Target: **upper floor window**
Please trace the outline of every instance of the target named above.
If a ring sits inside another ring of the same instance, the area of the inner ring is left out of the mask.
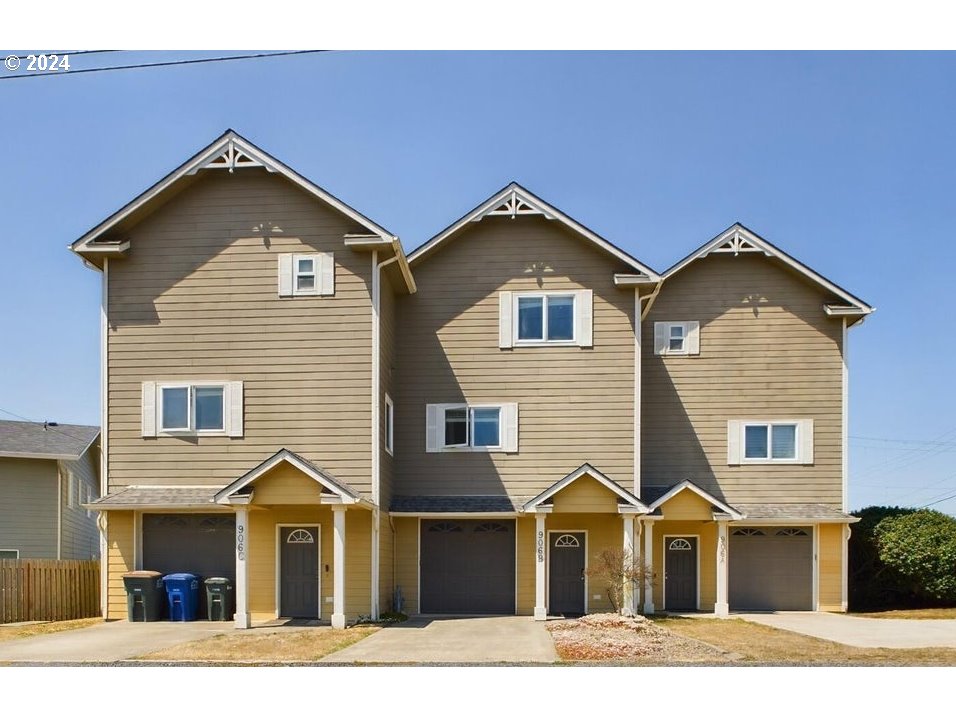
[[[387,393],[384,400],[385,402],[385,450],[391,455],[394,450],[394,405],[392,400]]]
[[[446,404],[430,404],[426,406],[426,452],[436,452],[461,450],[517,452],[518,430],[518,412],[516,403],[490,405]]]
[[[654,351],[656,355],[696,355],[700,353],[699,340],[699,322],[695,321],[685,322],[654,322]]]
[[[813,419],[794,419],[790,420],[752,421],[728,421],[728,465],[737,465],[748,463],[782,463],[813,464]]]
[[[334,256],[332,252],[316,252],[301,254],[279,254],[278,294],[281,297],[334,295]]]
[[[574,345],[588,347],[593,345],[593,292],[589,290],[570,290],[566,291],[535,291],[523,292],[499,291],[499,348],[530,346]]]
[[[165,383],[143,382],[142,423],[142,436],[199,434],[242,436],[243,394],[242,382],[225,382]]]

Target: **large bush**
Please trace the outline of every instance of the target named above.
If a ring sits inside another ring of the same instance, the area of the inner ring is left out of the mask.
[[[948,602],[956,600],[956,518],[933,510],[920,510],[909,514],[887,517],[880,521],[874,531],[881,561],[907,579],[912,594],[928,599]]]
[[[848,547],[849,557],[849,608],[857,611],[909,606],[913,600],[906,578],[894,568],[885,564],[881,559],[875,533],[876,528],[884,519],[914,513],[913,509],[883,506],[871,506],[853,513],[861,521],[851,525],[851,536]]]

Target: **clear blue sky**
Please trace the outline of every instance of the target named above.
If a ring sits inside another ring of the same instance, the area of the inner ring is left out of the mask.
[[[65,246],[230,126],[392,231],[409,251],[513,178],[660,271],[738,220],[877,307],[878,312],[851,333],[851,425],[851,477],[851,508],[872,504],[921,504],[956,493],[956,420],[953,384],[953,267],[956,263],[956,54],[640,53],[366,53],[351,52],[0,82],[4,127],[0,148],[0,217],[4,228],[0,269],[0,408],[34,419],[98,423],[99,275],[84,268]],[[74,58],[73,68],[205,56],[193,54],[136,52]],[[934,506],[956,514],[956,499]]]

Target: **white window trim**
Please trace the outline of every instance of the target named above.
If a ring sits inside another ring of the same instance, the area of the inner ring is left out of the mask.
[[[664,321],[654,323],[655,331],[655,355],[672,356],[690,356],[699,355],[699,321]],[[683,332],[681,349],[670,349],[671,329],[675,326],[681,326]],[[695,328],[698,333],[698,341],[697,351],[692,350],[691,341],[691,335]],[[662,345],[657,345],[658,326],[663,326],[663,340]]]
[[[292,257],[292,290],[293,296],[315,296],[320,294],[320,259],[318,254],[294,254]],[[302,290],[298,289],[298,280],[300,276],[312,276],[313,280],[313,288]],[[312,262],[312,272],[299,272],[299,260],[308,260]]]
[[[773,420],[771,421],[741,421],[741,464],[801,464],[801,425],[799,420]],[[772,426],[794,426],[794,456],[790,458],[772,458]],[[768,427],[767,436],[767,458],[746,458],[746,428],[755,426]]]
[[[156,436],[229,436],[229,381],[189,381],[187,382],[156,382]],[[223,394],[222,403],[223,427],[215,429],[198,429],[194,427],[195,411],[194,389],[207,387],[222,388]],[[167,429],[163,427],[164,418],[163,413],[163,389],[187,388],[188,403],[187,412],[187,427]]]
[[[6,560],[11,559],[15,560],[19,560],[19,553],[20,553],[19,549],[8,548],[4,548],[0,547],[0,552],[11,552],[16,554],[16,557],[12,558],[0,558],[1,559]]]
[[[466,410],[466,426],[467,444],[445,445],[443,439],[439,449],[444,452],[503,452],[503,414],[504,408],[502,404],[445,404],[440,411],[440,419],[441,433],[444,438],[445,417],[448,410]],[[475,409],[498,409],[498,443],[492,446],[472,446],[473,434],[472,428],[473,422],[473,414]]]
[[[385,437],[384,446],[386,451],[390,456],[394,456],[394,403],[390,396],[386,393],[384,399],[386,407],[385,414]]]
[[[680,323],[672,323],[668,325],[667,335],[666,339],[667,343],[667,352],[671,354],[687,354],[687,326],[682,322]],[[680,348],[676,349],[671,346],[671,342],[675,340],[674,333],[674,328],[680,328]]]
[[[574,290],[554,291],[513,292],[512,320],[513,346],[577,346],[579,338],[577,334],[578,315],[579,309],[578,292]],[[546,307],[547,303],[546,298],[551,296],[568,297],[572,298],[572,314],[571,321],[572,339],[551,340],[547,339],[547,329],[548,319]],[[519,339],[519,308],[520,300],[529,298],[542,298],[542,339]]]
[[[76,481],[74,472],[70,468],[66,468],[67,481],[67,507],[72,510],[75,506],[75,495],[77,491]]]

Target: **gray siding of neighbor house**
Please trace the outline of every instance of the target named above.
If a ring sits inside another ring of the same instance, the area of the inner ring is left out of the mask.
[[[78,460],[61,462],[61,467],[73,472],[73,507],[69,507],[69,498],[70,482],[64,469],[61,485],[62,524],[61,559],[87,560],[99,557],[99,537],[96,525],[96,514],[81,507],[81,504],[96,500],[99,496],[99,481],[95,461],[98,460],[95,445]]]
[[[57,517],[57,463],[53,460],[45,460],[14,458],[0,458],[0,549],[16,549],[20,551],[20,558],[55,559],[57,555],[56,535]]]

